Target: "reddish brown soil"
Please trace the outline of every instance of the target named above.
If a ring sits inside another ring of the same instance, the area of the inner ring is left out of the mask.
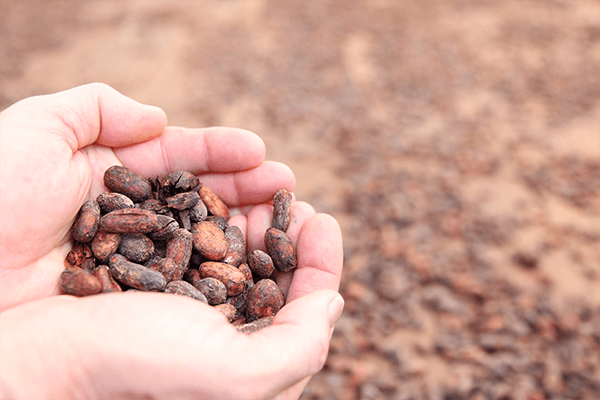
[[[348,303],[337,326],[326,367],[308,385],[302,399],[495,400],[600,399],[600,2],[596,0],[466,0],[210,1],[0,1],[0,109],[28,95],[53,92],[91,81],[102,81],[140,101],[164,107],[173,125],[195,126],[224,125],[252,129],[266,140],[269,159],[285,162],[298,174],[297,197],[338,218],[344,230],[346,262],[341,290]]]

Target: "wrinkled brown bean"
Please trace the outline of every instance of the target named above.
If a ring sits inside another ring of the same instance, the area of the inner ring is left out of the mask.
[[[192,252],[193,244],[193,238],[191,233],[184,229],[178,229],[175,233],[172,239],[169,240],[167,246],[167,257],[172,259],[180,267],[174,278],[178,280],[182,278],[184,273],[188,266]]]
[[[233,305],[225,303],[221,304],[217,304],[214,308],[220,312],[227,318],[229,322],[232,322],[235,318],[237,314],[237,310],[236,309]]]
[[[166,176],[162,182],[163,193],[167,196],[171,196],[175,194],[185,192],[196,191],[200,184],[199,180],[196,176],[191,173],[187,171],[177,171],[173,172]]]
[[[249,291],[247,297],[247,305],[246,314],[249,321],[251,321],[265,317],[273,316],[284,306],[284,294],[274,281],[268,279],[264,279],[257,282]]]
[[[244,275],[246,279],[246,289],[247,289],[251,288],[254,284],[252,271],[249,266],[245,263],[238,265],[238,268]]]
[[[109,261],[109,265],[111,273],[116,280],[128,286],[145,291],[162,291],[166,285],[166,280],[163,275],[159,272],[128,260],[123,256],[119,254],[114,254]]]
[[[101,212],[98,203],[94,200],[87,200],[81,207],[73,225],[72,232],[73,239],[78,242],[87,243],[91,241],[97,233],[99,226]]]
[[[171,239],[176,231],[179,229],[179,225],[175,219],[171,217],[164,215],[159,214],[157,217],[157,227],[155,231],[148,233],[148,237],[156,241],[163,241]]]
[[[272,226],[284,232],[286,232],[289,226],[290,216],[290,205],[292,200],[292,196],[290,192],[286,189],[280,189],[275,195],[273,204],[274,208],[273,213]]]
[[[216,261],[223,259],[227,253],[228,249],[227,242],[224,232],[211,222],[207,221],[202,221],[192,225],[193,243],[194,247],[205,259]]]
[[[97,196],[96,201],[97,201],[102,213],[105,214],[120,209],[129,208],[133,208],[134,204],[132,200],[128,197],[124,195],[119,193],[109,192],[105,192]]]
[[[157,229],[158,225],[158,221],[156,213],[148,210],[133,208],[127,208],[108,213],[101,218],[100,223],[101,227],[108,232],[121,233],[148,233]]]
[[[225,302],[227,295],[227,289],[224,283],[217,279],[209,277],[197,280],[191,282],[198,290],[204,294],[208,301],[208,304],[213,305],[217,305]]]
[[[273,273],[275,269],[273,261],[271,257],[265,252],[261,250],[257,249],[249,253],[247,257],[247,262],[251,270],[257,275],[262,278],[269,278]]]
[[[244,236],[240,228],[236,226],[228,226],[225,230],[225,237],[227,244],[228,249],[226,254],[224,258],[223,257],[223,262],[236,266],[240,265],[244,258],[246,253],[246,245]]]
[[[117,233],[113,233],[107,232],[103,229],[101,227],[93,240],[92,240],[91,244],[91,248],[95,257],[101,262],[104,263],[108,262],[109,258],[118,250],[121,239],[121,234]]]
[[[194,206],[189,209],[189,215],[191,222],[198,222],[202,221],[206,219],[208,215],[208,211],[206,207],[206,206],[202,200],[199,200]]]
[[[164,292],[167,293],[189,297],[202,302],[207,303],[207,300],[203,293],[202,293],[191,284],[182,280],[175,280],[168,283],[165,288]]]
[[[197,192],[185,192],[183,193],[179,193],[165,199],[168,207],[173,208],[179,210],[184,210],[189,209],[196,205],[199,202],[200,198]]]
[[[122,290],[119,284],[113,278],[109,268],[107,265],[100,265],[93,271],[93,275],[100,281],[102,288],[101,292],[104,293],[121,292]]]
[[[135,203],[144,201],[151,197],[152,190],[149,181],[144,178],[127,167],[119,166],[112,166],[107,169],[104,175],[104,184],[110,191],[123,194],[130,198]]]
[[[143,234],[139,233],[125,233],[127,234],[122,234],[120,243],[118,248],[118,252],[126,257],[133,262],[142,263],[150,259],[150,258],[154,253],[154,244],[150,238]]]
[[[158,199],[149,199],[138,204],[137,207],[138,208],[155,212],[158,215],[162,215],[170,217],[173,217],[172,210],[162,201]]]
[[[200,273],[203,278],[212,277],[222,282],[226,286],[228,296],[234,296],[240,294],[245,288],[245,278],[243,273],[235,267],[225,263],[208,261],[200,265],[199,269]]]
[[[82,268],[87,259],[93,258],[94,256],[90,243],[75,243],[74,247],[69,252],[66,257],[66,261],[69,266],[73,267]]]
[[[267,252],[273,260],[274,265],[277,270],[281,272],[286,272],[295,268],[297,264],[297,260],[296,253],[291,240],[286,233],[273,227],[269,227],[266,232],[264,240]]]
[[[202,200],[206,206],[209,212],[213,215],[220,216],[226,219],[229,219],[229,210],[227,206],[217,194],[209,188],[205,186],[201,186],[198,192]]]
[[[244,333],[249,334],[253,333],[271,325],[273,321],[273,317],[264,317],[251,322],[235,326],[237,330]]]
[[[80,268],[66,268],[61,274],[59,278],[59,285],[62,293],[77,296],[86,296],[96,294],[101,292],[102,286],[99,280],[92,274]]]

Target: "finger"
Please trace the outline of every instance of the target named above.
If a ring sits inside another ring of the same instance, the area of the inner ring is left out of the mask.
[[[249,386],[268,389],[268,394],[259,398],[270,398],[295,385],[321,370],[326,360],[328,353],[330,337],[330,329],[338,319],[343,309],[343,300],[339,293],[327,290],[312,293],[288,304],[278,312],[274,319],[273,325],[251,335],[245,351],[240,356],[241,367],[248,371],[253,371],[245,378],[250,380]]]
[[[326,214],[316,214],[305,222],[298,238],[297,247],[298,266],[294,272],[287,296],[287,301],[291,301],[315,290],[324,289],[338,290],[341,278],[343,263],[343,250],[341,229],[334,218]]]
[[[166,125],[166,114],[160,108],[139,103],[132,99],[123,95],[111,87],[101,83],[94,83],[76,87],[65,91],[45,96],[40,96],[27,99],[32,103],[38,105],[41,109],[58,118],[61,123],[68,127],[68,131],[59,131],[70,145],[73,152],[92,143],[113,147],[126,146],[134,143],[138,143],[160,135]]]
[[[265,155],[265,145],[261,138],[249,131],[233,128],[223,128],[219,127],[202,129],[192,129],[177,127],[167,127],[159,138],[127,148],[119,149],[116,153],[123,164],[133,169],[138,173],[146,177],[163,176],[171,172],[183,170],[198,174],[210,172],[235,172],[249,169],[258,166],[263,162]]]

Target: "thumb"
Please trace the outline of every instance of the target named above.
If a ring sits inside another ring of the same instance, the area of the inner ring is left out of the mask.
[[[167,120],[165,112],[157,107],[141,104],[103,83],[93,83],[80,86],[50,95],[38,96],[26,99],[23,103],[37,106],[56,118],[69,129],[60,132],[71,146],[73,151],[94,143],[110,147],[119,147],[145,141],[160,135],[166,126]]]
[[[319,290],[298,298],[289,303],[279,311],[275,317],[272,325],[249,336],[250,342],[244,355],[245,371],[256,371],[249,377],[255,388],[266,390],[265,395],[259,398],[271,398],[302,380],[320,371],[325,363],[329,348],[329,343],[333,326],[340,316],[344,305],[343,297],[334,290]]]

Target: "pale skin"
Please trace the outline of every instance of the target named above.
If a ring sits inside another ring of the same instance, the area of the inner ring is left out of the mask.
[[[82,203],[104,191],[102,175],[110,165],[122,164],[147,177],[163,176],[172,171],[187,170],[199,175],[201,181],[219,194],[235,212],[229,222],[245,232],[249,249],[264,248],[262,236],[270,223],[272,207],[268,202],[279,188],[295,188],[295,176],[284,164],[265,161],[265,145],[255,133],[233,128],[188,129],[168,126],[163,110],[138,103],[103,84],[89,84],[55,94],[24,99],[0,113],[0,347],[0,398],[24,399],[116,399],[120,398],[195,399],[297,399],[311,377],[323,367],[334,325],[343,310],[343,300],[338,293],[343,259],[341,230],[334,217],[317,213],[308,203],[293,201],[289,233],[298,251],[298,269],[277,278],[288,299],[271,326],[249,336],[238,332],[219,312],[200,302],[184,297],[159,293],[117,293],[78,298],[59,294],[57,282],[70,246],[69,229]]]

